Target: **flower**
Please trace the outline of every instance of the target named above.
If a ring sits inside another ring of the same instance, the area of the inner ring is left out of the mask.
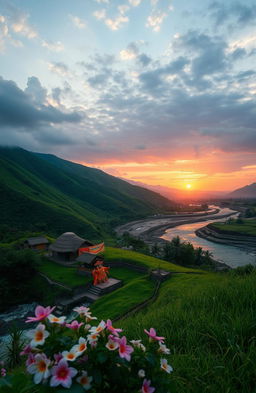
[[[80,328],[84,323],[83,322],[79,323],[77,320],[73,320],[71,324],[66,324],[66,327],[70,328],[74,330],[76,330]]]
[[[89,309],[90,308],[83,306],[79,306],[81,307],[77,307],[72,310],[78,313],[78,314],[83,315],[87,313],[88,313]]]
[[[31,353],[30,352],[26,361],[26,365],[27,367],[30,366],[30,365],[35,363],[35,355]]]
[[[31,348],[32,347],[36,347],[38,345],[42,345],[45,343],[45,339],[51,334],[46,330],[45,329],[45,325],[44,325],[40,323],[36,328],[36,329],[29,330],[27,333],[27,336],[33,339],[30,343]]]
[[[91,376],[87,376],[87,372],[86,371],[82,371],[82,375],[76,379],[77,382],[82,385],[85,390],[89,390],[91,387],[91,382],[93,378]]]
[[[50,374],[50,372],[48,368],[50,363],[50,361],[43,352],[42,354],[36,354],[34,359],[35,361],[27,367],[27,371],[31,374],[34,374],[34,382],[35,384],[39,384],[42,380],[48,378]]]
[[[1,377],[5,377],[6,375],[6,369],[5,368],[1,368],[1,372],[0,373],[1,373]]]
[[[58,364],[59,362],[63,357],[61,353],[56,353],[58,354],[54,354],[55,364]]]
[[[156,335],[156,332],[154,328],[150,328],[150,329],[149,333],[145,328],[144,331],[147,334],[151,340],[162,341],[166,338],[162,337],[160,337]]]
[[[50,385],[51,387],[55,387],[59,385],[61,385],[66,388],[70,388],[72,384],[72,378],[77,374],[77,370],[76,369],[72,367],[68,367],[68,363],[65,359],[61,359],[58,365],[53,367],[51,371],[52,371],[52,377],[50,381]]]
[[[106,345],[106,348],[112,351],[118,348],[119,346],[118,342],[111,339],[109,339]]]
[[[151,382],[152,381],[144,379],[141,391],[143,393],[153,393],[155,390],[155,388],[150,386]]]
[[[170,353],[170,349],[165,346],[167,345],[162,344],[161,340],[159,343],[159,347],[158,351],[161,353],[169,355]]]
[[[98,334],[105,329],[106,325],[104,321],[102,320],[98,326],[97,327],[95,326],[91,327],[90,331],[92,334],[96,333]]]
[[[87,338],[90,344],[97,342],[99,335],[97,333],[93,333],[89,335],[88,334]]]
[[[146,351],[146,347],[141,343],[141,340],[130,340],[130,341],[135,348],[138,348],[145,352]]]
[[[112,321],[109,319],[108,318],[106,325],[106,329],[110,331],[110,332],[116,336],[119,336],[119,332],[122,332],[122,329],[118,329],[113,327],[112,325]]]
[[[138,372],[138,376],[141,378],[144,378],[145,376],[145,371],[142,369],[141,368]]]
[[[62,354],[63,358],[68,361],[72,361],[76,360],[76,359],[80,354],[80,353],[74,350],[74,346],[70,351],[63,351]]]
[[[48,320],[52,323],[63,324],[66,318],[65,316],[59,317],[54,316],[56,315],[51,314],[48,316]]]
[[[170,373],[174,370],[173,369],[169,364],[168,366],[167,359],[162,359],[161,357],[160,361],[161,369],[162,369],[168,373]]]
[[[39,321],[44,320],[47,316],[51,314],[51,313],[55,308],[57,306],[52,307],[52,308],[49,306],[45,308],[44,307],[39,305],[39,306],[36,307],[35,312],[35,317],[28,317],[26,321],[26,323],[31,322]]]
[[[119,355],[121,358],[125,358],[128,361],[130,361],[131,357],[131,355],[130,355],[134,350],[131,346],[127,345],[126,344],[127,341],[125,336],[122,337],[122,338],[118,340],[119,348]]]
[[[74,350],[75,351],[80,353],[78,354],[82,354],[87,348],[87,343],[85,338],[81,337],[79,339],[79,344],[72,347],[71,352],[73,348]]]
[[[31,353],[32,349],[30,345],[26,345],[20,353],[20,356],[25,355],[27,355]]]

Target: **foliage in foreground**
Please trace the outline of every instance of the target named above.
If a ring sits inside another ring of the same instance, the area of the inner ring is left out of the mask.
[[[174,276],[162,285],[159,296],[155,303],[146,309],[121,322],[128,336],[136,334],[140,339],[143,335],[143,326],[153,325],[164,335],[172,353],[172,364],[175,370],[172,379],[174,384],[173,391],[181,393],[226,393],[230,392],[243,393],[255,393],[256,370],[255,368],[256,358],[256,274],[253,270],[251,274],[241,275],[233,272],[222,274],[184,275]]]
[[[68,389],[71,393],[78,393],[89,390],[93,393],[135,392],[150,393],[154,392],[165,393],[169,392],[170,386],[169,374],[173,371],[167,360],[170,351],[164,343],[165,338],[157,335],[155,329],[144,330],[148,339],[147,347],[139,340],[127,340],[126,336],[122,335],[122,329],[114,328],[110,319],[102,321],[97,325],[91,325],[97,318],[92,316],[89,308],[81,306],[74,309],[77,314],[77,320],[66,322],[66,316],[58,317],[51,314],[54,308],[38,306],[35,311],[35,317],[31,317],[25,322],[39,322],[35,329],[29,330],[26,335],[31,339],[20,354],[26,358],[26,372],[33,376],[33,384],[24,372],[7,376],[5,369],[0,380],[0,391],[7,393],[17,393],[17,388],[24,393],[56,391],[60,393]],[[35,385],[39,385],[39,389],[35,389]]]

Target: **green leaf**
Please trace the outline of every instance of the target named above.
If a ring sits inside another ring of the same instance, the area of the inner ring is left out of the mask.
[[[105,363],[108,358],[107,354],[103,352],[99,352],[101,353],[98,353],[97,358],[100,364],[101,364]]]

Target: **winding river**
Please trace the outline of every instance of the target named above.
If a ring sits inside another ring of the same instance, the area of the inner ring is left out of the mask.
[[[244,250],[232,246],[215,243],[199,237],[195,233],[196,230],[212,222],[225,221],[223,218],[219,219],[217,217],[224,214],[227,214],[232,211],[226,208],[225,209],[221,209],[219,213],[215,215],[216,219],[210,219],[206,221],[180,225],[169,229],[160,237],[166,240],[170,240],[174,237],[178,236],[184,241],[188,241],[193,244],[194,247],[201,247],[205,250],[209,250],[213,254],[213,258],[230,266],[233,268],[244,265],[249,264],[256,265],[256,255],[251,252],[247,252]]]

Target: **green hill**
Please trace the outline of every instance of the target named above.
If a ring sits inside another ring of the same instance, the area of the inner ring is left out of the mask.
[[[52,155],[47,155],[29,152],[20,148],[10,148],[0,147],[0,194],[1,223],[15,229],[45,231],[54,236],[66,231],[73,231],[93,240],[109,237],[112,228],[119,223],[174,209],[174,204],[158,194],[130,184],[96,169],[87,167],[64,160]]]

